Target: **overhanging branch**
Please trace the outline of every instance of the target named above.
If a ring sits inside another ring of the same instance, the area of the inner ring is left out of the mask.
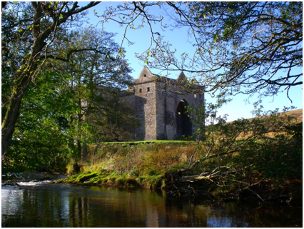
[[[48,58],[56,60],[60,60],[65,62],[69,62],[70,60],[70,56],[74,53],[88,51],[95,51],[93,52],[101,54],[106,55],[106,57],[112,60],[113,61],[116,59],[110,56],[110,52],[109,51],[107,52],[103,52],[93,48],[85,48],[83,49],[79,49],[71,50],[67,53],[67,57],[66,58],[58,56],[50,55],[46,55],[46,58]]]

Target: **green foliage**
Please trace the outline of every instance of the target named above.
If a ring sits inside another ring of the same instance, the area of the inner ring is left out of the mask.
[[[72,165],[81,158],[85,145],[91,142],[98,142],[102,140],[98,132],[104,129],[108,131],[110,125],[119,126],[123,122],[130,124],[126,119],[131,117],[130,113],[123,109],[127,107],[118,103],[121,90],[130,84],[130,79],[128,66],[125,60],[110,57],[118,53],[119,46],[112,41],[113,34],[98,31],[91,29],[85,29],[64,34],[70,38],[69,40],[59,36],[63,43],[55,44],[53,48],[68,50],[75,49],[86,50],[88,45],[97,49],[92,52],[77,52],[77,55],[71,55],[69,64],[49,59],[48,65],[44,67],[42,72],[35,79],[35,85],[27,90],[21,103],[21,114],[18,120],[12,143],[6,155],[7,159],[4,163],[4,170],[59,170],[64,171],[69,160],[73,160]],[[8,69],[2,77],[4,84],[4,93],[2,98],[8,99],[11,81]],[[116,117],[107,121],[111,115]],[[74,171],[73,165],[68,171]],[[63,50],[62,59],[66,54]],[[95,34],[94,39],[89,35]],[[133,129],[127,125],[126,129]]]
[[[133,110],[121,99],[124,90],[128,87],[132,86],[132,80],[129,73],[131,71],[126,61],[121,57],[117,57],[120,51],[120,47],[113,40],[113,34],[105,32],[100,33],[97,29],[90,28],[86,29],[80,29],[73,32],[69,41],[65,41],[66,50],[75,49],[75,45],[79,49],[89,49],[89,52],[81,52],[76,55],[71,55],[70,59],[71,63],[67,66],[63,63],[56,63],[61,72],[73,72],[73,78],[70,83],[74,86],[73,90],[75,97],[75,102],[78,103],[79,109],[78,113],[80,126],[87,124],[90,128],[90,132],[93,138],[90,138],[84,133],[79,136],[81,142],[86,139],[96,143],[104,141],[117,141],[133,139],[133,129],[137,126],[137,121],[132,114]],[[85,121],[81,118],[85,116]]]
[[[61,84],[63,77],[68,78],[68,76],[57,75],[46,70],[43,75],[36,79],[36,86],[28,90],[23,100],[22,107],[23,105],[22,114],[17,123],[17,127],[10,147],[7,155],[7,159],[4,163],[4,170],[17,170],[21,171],[28,170],[64,170],[68,159],[73,153],[68,145],[74,143],[67,133],[68,132],[66,120],[68,120],[70,115],[74,113],[76,108],[70,95],[65,93],[65,86]],[[56,103],[56,109],[53,108]]]
[[[155,175],[153,176],[154,175],[147,177],[145,180],[145,185],[150,188],[155,189],[159,189],[162,185],[163,175]]]
[[[13,137],[15,127],[19,117],[22,113],[22,108],[21,104],[26,92],[34,85],[37,78],[48,58],[55,58],[52,54],[56,54],[61,60],[60,55],[62,49],[56,49],[55,46],[61,43],[68,26],[72,26],[79,22],[81,12],[82,12],[98,4],[92,2],[82,7],[78,7],[77,3],[25,2],[20,1],[16,4],[8,2],[2,4],[2,66],[3,72],[2,79],[4,91],[2,109],[3,116],[2,117],[2,154],[5,155],[8,151],[9,144]],[[74,14],[74,19],[70,20]],[[68,7],[69,4],[72,8]]]
[[[242,119],[227,123],[221,118],[213,117],[216,122],[206,126],[205,136],[205,140],[197,144],[197,151],[193,153],[192,158],[188,167],[192,169],[192,174],[206,174],[199,179],[211,180],[217,187],[217,192],[233,192],[247,189],[256,188],[256,185],[264,181],[273,184],[277,182],[283,182],[302,178],[302,125],[296,117],[288,116],[277,111],[271,112],[264,112],[264,116],[259,112],[260,116],[249,120]],[[209,114],[204,114],[205,118]],[[237,189],[233,188],[237,185]]]
[[[149,169],[147,173],[148,173],[148,175],[152,176],[153,175],[157,175],[157,171],[156,173],[155,169],[151,168],[152,169]]]
[[[118,92],[118,90],[114,91],[114,89],[103,96],[106,96],[106,101],[95,106],[99,112],[90,113],[87,117],[87,121],[93,126],[94,142],[111,142],[134,140],[134,129],[139,126],[139,122],[134,115],[134,108],[129,105],[129,103],[122,99]]]
[[[115,179],[116,183],[118,186],[122,186],[126,184],[126,179],[123,177],[119,177]]]

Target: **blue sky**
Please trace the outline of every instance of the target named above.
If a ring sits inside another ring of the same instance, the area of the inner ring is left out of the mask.
[[[127,36],[130,41],[134,42],[134,45],[128,45],[128,41],[124,41],[123,46],[126,51],[126,57],[133,71],[130,75],[134,78],[138,77],[144,65],[143,61],[138,60],[135,56],[135,53],[142,53],[150,46],[151,40],[151,35],[150,30],[147,26],[137,30],[129,29],[127,31]],[[233,97],[232,101],[222,107],[218,112],[219,115],[228,114],[228,122],[240,118],[249,118],[253,117],[251,112],[254,108],[253,103],[260,99],[255,96],[251,97],[249,101],[245,101],[249,97],[246,95],[238,95]],[[292,103],[288,99],[285,91],[274,97],[262,98],[263,103],[262,104],[266,110],[273,110],[277,108],[281,110],[285,107],[295,106],[298,110],[303,107],[303,85],[292,88],[289,93]],[[154,32],[158,32],[168,40],[177,51],[179,54],[191,52],[193,48],[191,44],[187,42],[190,39],[187,34],[187,30],[183,29],[178,29],[163,31],[155,23],[154,28]],[[114,39],[119,44],[121,44],[123,37],[125,27],[120,27],[118,23],[114,22],[106,22],[103,27],[105,31],[110,32],[117,33]],[[96,25],[101,19],[96,17],[93,12],[94,9],[100,15],[104,10],[105,6],[120,4],[123,2],[103,2],[90,10],[87,16],[89,19],[89,24]],[[165,76],[167,72],[159,72],[159,70],[154,69],[150,69],[152,73],[163,75]],[[169,78],[175,78],[178,76],[179,72],[170,72]],[[209,94],[204,94],[207,102],[213,101]],[[152,9],[151,13],[155,12],[157,8]],[[101,29],[101,23],[99,23],[97,27]]]

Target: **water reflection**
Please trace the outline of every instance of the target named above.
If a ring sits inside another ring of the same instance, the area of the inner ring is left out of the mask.
[[[97,187],[85,188],[66,185],[45,185],[18,188],[6,186],[2,188],[2,226],[5,227],[267,227],[271,226],[278,227],[302,226],[302,209],[295,208],[291,208],[287,206],[260,206],[241,205],[234,203],[218,203],[200,204],[190,201],[179,201],[167,199],[158,193],[141,190],[129,191],[114,189]]]

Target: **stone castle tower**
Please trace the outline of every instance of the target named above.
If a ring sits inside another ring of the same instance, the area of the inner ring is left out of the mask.
[[[189,86],[187,79],[183,72],[181,72],[176,80],[152,74],[149,69],[145,65],[138,78],[134,80],[134,94],[125,98],[135,107],[135,116],[140,120],[140,126],[135,131],[135,140],[174,140],[181,139],[181,136],[189,137],[196,131],[197,127],[194,123],[191,122],[190,114],[186,113],[186,106],[192,107],[197,106],[201,107],[204,103],[203,87],[194,83]]]

